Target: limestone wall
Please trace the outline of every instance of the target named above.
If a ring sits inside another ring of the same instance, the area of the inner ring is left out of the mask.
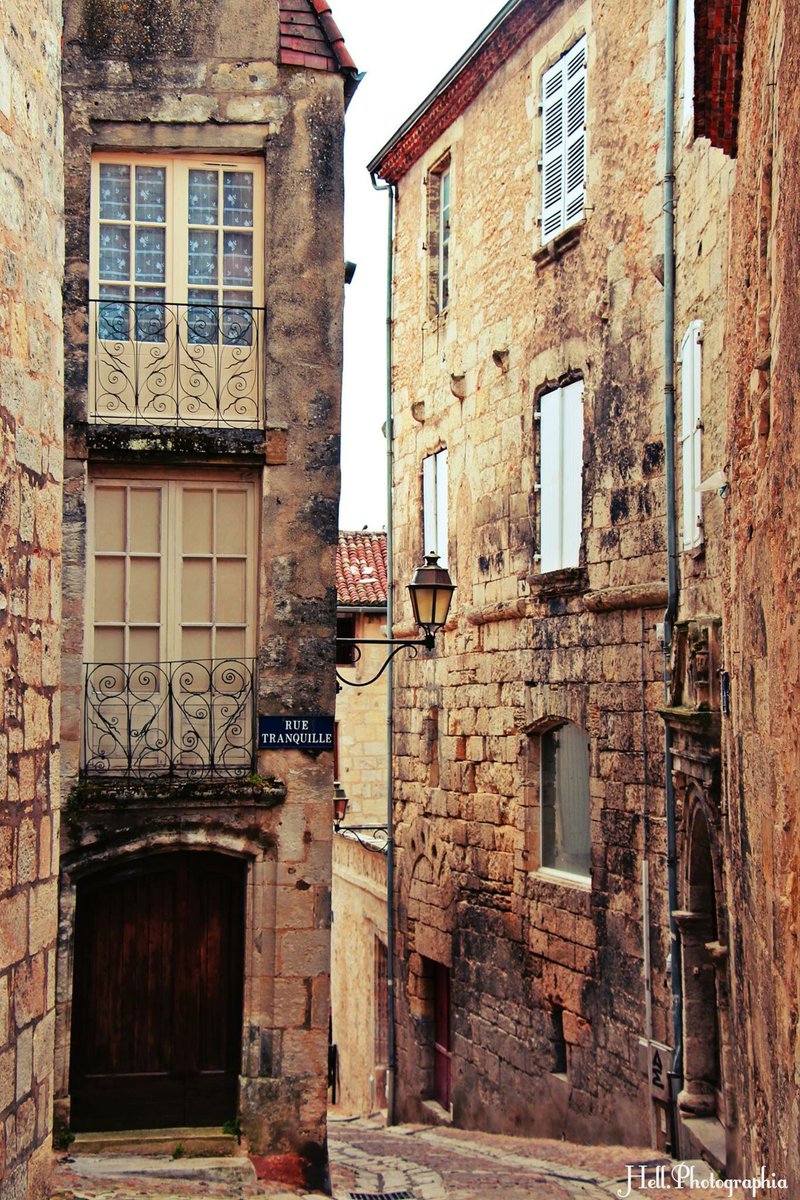
[[[378,967],[377,940],[386,945],[387,918],[386,857],[376,849],[369,849],[342,834],[333,838],[333,865],[331,971],[331,1006],[334,1042],[337,1047],[338,1071],[336,1093],[337,1103],[347,1114],[366,1115],[385,1106],[385,1063],[378,1060],[376,996],[376,978]]]
[[[3,713],[0,738],[0,1193],[3,1198],[42,1197],[49,1173],[52,1121],[54,1004],[57,907],[59,760],[59,657],[63,376],[61,298],[63,247],[62,126],[60,108],[60,5],[13,0],[4,9],[4,38],[0,56],[0,370],[0,610]]]
[[[395,258],[395,578],[405,578],[421,553],[421,459],[445,445],[449,456],[450,568],[457,587],[452,618],[433,655],[397,667],[395,793],[397,802],[400,1114],[417,1120],[431,1091],[432,960],[450,968],[453,1039],[453,1119],[459,1124],[583,1139],[649,1140],[648,1091],[637,1040],[645,1034],[641,864],[650,863],[653,1037],[670,1041],[665,934],[667,922],[663,788],[662,657],[655,633],[666,600],[664,539],[663,296],[657,273],[663,241],[660,144],[663,125],[663,9],[648,4],[559,4],[399,182]],[[539,235],[542,75],[584,32],[588,34],[587,189],[585,223],[547,251]],[[537,403],[540,393],[578,375],[584,379],[582,565],[544,577],[538,574]],[[583,886],[540,870],[540,732],[567,718],[590,735],[592,885]],[[451,159],[451,301],[445,315],[428,308],[425,175],[449,151]],[[409,604],[399,594],[395,634],[409,629]],[[554,1067],[561,1024],[566,1048],[567,1076]]]
[[[767,1168],[789,1179],[789,1193],[800,1185],[797,1055],[798,950],[796,933],[798,845],[795,833],[799,747],[796,711],[800,675],[796,621],[798,605],[798,362],[798,121],[795,83],[800,65],[800,15],[792,4],[755,0],[747,14],[736,186],[732,198],[732,249],[728,311],[728,459],[731,478],[726,565],[731,584],[725,607],[727,652],[731,679],[731,718],[725,729],[724,743],[728,765],[728,905],[732,929],[730,970],[743,1155],[747,1169]]]
[[[336,699],[336,712],[339,779],[349,799],[347,822],[358,824],[386,824],[387,734],[387,676],[385,672],[377,681],[364,687],[343,685]],[[361,647],[362,656],[354,666],[339,666],[338,671],[346,678],[364,682],[378,672],[387,654],[380,646]],[[386,613],[374,614],[362,613],[356,615],[355,638],[385,638]]]

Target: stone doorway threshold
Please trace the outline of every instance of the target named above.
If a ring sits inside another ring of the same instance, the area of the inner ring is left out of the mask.
[[[240,1146],[235,1135],[226,1133],[220,1128],[181,1127],[122,1131],[78,1132],[70,1146],[70,1156],[75,1157],[102,1155],[106,1161],[113,1157],[125,1158],[132,1157],[165,1156],[177,1166],[186,1159],[209,1158],[227,1158],[247,1162],[244,1146]]]

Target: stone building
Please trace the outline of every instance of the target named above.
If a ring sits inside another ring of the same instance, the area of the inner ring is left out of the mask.
[[[659,718],[661,650],[654,632],[666,602],[663,514],[664,441],[660,368],[661,286],[653,267],[662,239],[660,180],[652,152],[663,124],[663,61],[651,11],[643,6],[510,2],[370,165],[397,188],[394,288],[395,577],[405,578],[424,549],[446,560],[458,591],[448,629],[430,660],[397,664],[395,681],[399,1115],[589,1140],[650,1138],[648,1075],[639,1040],[668,1041],[662,742]],[[641,906],[643,862],[650,867],[651,1029],[647,1030]],[[407,600],[396,596],[396,637],[411,620]]]
[[[703,6],[510,1],[369,165],[396,193],[393,312],[396,578],[405,578],[424,549],[445,558],[457,587],[453,614],[435,655],[396,666],[395,831],[397,846],[399,1115],[589,1140],[653,1141],[735,1163],[737,1141],[721,850],[720,625],[723,610],[726,430],[724,348],[728,201],[735,173],[729,157],[709,144],[705,97],[695,113],[693,76],[711,19]],[[671,49],[677,74],[671,130],[665,123],[665,55]],[[408,632],[410,608],[398,593],[394,636]],[[665,531],[668,509],[676,516],[674,553]],[[667,252],[665,211],[675,215],[675,234]]]
[[[789,1195],[800,1189],[800,1099],[798,1073],[798,1002],[800,979],[797,933],[798,842],[796,832],[800,754],[797,715],[799,678],[797,626],[799,573],[798,520],[800,444],[798,358],[798,186],[800,117],[795,91],[800,63],[800,11],[783,0],[715,4],[717,32],[697,48],[710,82],[711,137],[738,161],[732,200],[728,303],[726,464],[730,486],[726,523],[725,668],[730,676],[729,718],[722,722],[727,804],[724,851],[727,868],[733,1069],[737,1084],[742,1154],[747,1165],[763,1165],[789,1180]],[[727,70],[722,70],[715,42],[728,48]]]
[[[325,0],[167,4],[66,1],[64,36],[66,227],[66,427],[63,676],[64,793],[55,1096],[57,1122],[76,1131],[240,1123],[252,1151],[301,1155],[312,1183],[323,1179],[328,1015],[332,756],[334,591],[343,284],[341,163],[344,110],[356,83],[356,72]]]
[[[63,255],[63,190],[60,91],[60,10],[57,4],[14,0],[4,6],[4,39],[0,54],[0,431],[0,669],[2,673],[2,720],[0,724],[0,1196],[16,1199],[43,1196],[51,1154],[57,907],[59,755],[59,662],[63,381],[61,294]]]
[[[356,648],[343,641],[337,647],[337,673],[341,684],[336,698],[336,733],[335,776],[348,799],[347,813],[333,840],[331,975],[331,1037],[336,1049],[331,1068],[335,1075],[330,1097],[348,1114],[365,1115],[386,1107],[386,1074],[388,1066],[387,829],[387,672],[369,682],[382,669],[387,655],[380,645]],[[386,635],[386,536],[385,532],[341,532],[337,558],[338,635],[342,638],[384,639]]]

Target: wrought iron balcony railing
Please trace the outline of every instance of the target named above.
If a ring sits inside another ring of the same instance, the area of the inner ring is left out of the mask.
[[[133,301],[111,298],[90,300],[90,394],[89,417],[92,422],[149,425],[165,424],[216,427],[259,427],[263,422],[263,351],[264,309],[235,304],[213,305],[202,302],[178,304],[157,300]]]
[[[85,666],[83,775],[123,777],[140,780],[176,777],[187,780],[218,777],[230,779],[245,778],[255,771],[255,662],[251,659],[218,659],[136,664],[89,663]]]

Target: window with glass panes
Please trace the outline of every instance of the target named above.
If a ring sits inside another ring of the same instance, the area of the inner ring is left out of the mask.
[[[186,306],[187,342],[198,345],[220,342],[224,345],[250,344],[252,336],[251,310],[263,303],[263,238],[260,215],[263,209],[263,166],[256,161],[214,162],[183,158],[122,157],[97,155],[93,165],[92,289],[100,304],[98,334],[100,338],[156,342],[168,341],[169,305]]]

